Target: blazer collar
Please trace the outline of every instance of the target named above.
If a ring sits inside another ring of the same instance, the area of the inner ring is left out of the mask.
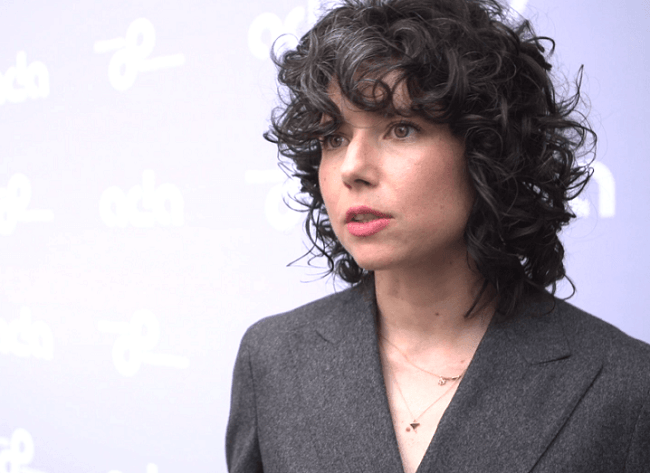
[[[365,337],[371,329],[376,334],[376,301],[374,287],[367,285],[360,285],[331,296],[333,303],[329,305],[324,313],[319,316],[314,325],[315,330],[326,340],[334,344],[344,339],[352,339],[359,343],[376,345],[376,340],[371,340]]]
[[[313,319],[313,330],[295,332],[292,347],[295,363],[294,367],[299,377],[305,405],[300,407],[305,413],[305,421],[311,433],[313,442],[320,461],[320,467],[314,471],[330,471],[356,473],[363,472],[374,473],[380,471],[402,471],[402,466],[387,399],[376,337],[374,310],[374,299],[360,287],[337,294],[330,299],[328,307]]]
[[[602,367],[601,361],[573,356],[564,332],[561,314],[552,299],[539,297],[527,300],[526,309],[514,320],[502,323],[492,322],[478,347],[473,359],[438,427],[437,431],[417,473],[445,471],[499,471],[528,472],[547,448]],[[377,344],[374,291],[357,287],[333,296],[330,305],[314,322],[313,338],[305,339],[300,334],[294,345],[296,364],[305,396],[311,407],[307,416],[317,449],[322,458],[324,470],[357,472],[400,471],[402,467],[387,399]]]
[[[512,345],[525,360],[533,364],[556,360],[570,356],[571,352],[562,326],[561,319],[555,310],[555,301],[544,295],[530,297],[520,313],[513,320],[499,323],[493,320],[487,332],[500,331],[506,333]],[[361,339],[361,335],[371,326],[376,331],[376,301],[374,288],[369,286],[359,286],[334,296],[338,302],[331,305],[323,316],[318,318],[315,328],[322,337],[333,344],[345,337],[357,338],[359,343],[368,343],[368,339]]]
[[[492,471],[529,472],[548,447],[602,368],[602,360],[583,357],[573,352],[564,332],[561,305],[547,295],[528,299],[525,308],[513,321],[491,324],[481,342],[468,369],[442,419],[418,472],[459,471]]]
[[[561,317],[555,309],[556,301],[547,294],[530,297],[518,317],[510,321],[499,324],[494,321],[492,330],[497,332],[501,330],[506,333],[512,346],[517,350],[518,354],[531,364],[538,364],[557,360],[569,357],[571,353],[570,347],[565,335]]]

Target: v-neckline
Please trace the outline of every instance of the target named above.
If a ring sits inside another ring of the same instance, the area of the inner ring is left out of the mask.
[[[602,360],[585,363],[583,358],[572,357],[564,331],[560,303],[555,311],[552,301],[531,299],[516,320],[502,324],[491,321],[454,396],[443,414],[416,473],[429,473],[433,471],[475,471],[479,468],[507,464],[512,466],[512,471],[529,471],[563,423],[601,368]],[[301,419],[308,426],[319,457],[333,471],[404,471],[390,411],[370,301],[354,290],[340,295],[336,304],[331,305],[312,322],[315,331],[295,331],[291,348],[297,386],[308,408]]]
[[[420,469],[420,465],[424,462],[431,445],[438,431],[439,426],[448,408],[455,396],[459,386],[455,385],[446,391],[440,394],[439,400],[444,402],[438,406],[445,406],[439,418],[435,418],[435,427],[432,433],[429,433],[420,426],[421,432],[411,432],[405,435],[405,440],[407,435],[425,435],[427,436],[417,448],[418,450],[413,460],[418,461],[417,466],[413,471],[417,473]],[[405,465],[406,459],[402,455],[403,451],[400,444],[401,429],[406,428],[406,424],[401,423],[393,415],[399,415],[393,412],[394,407],[389,396],[391,389],[387,383],[391,383],[395,384],[395,381],[388,378],[384,366],[382,366],[382,373],[384,378],[386,398],[389,407],[395,440],[402,464],[402,468],[406,473],[407,469]],[[399,387],[395,386],[392,393],[393,403],[404,404],[408,412],[412,418],[413,414],[408,407],[406,399],[401,391],[398,394]],[[406,416],[404,410],[395,406],[395,409],[401,411],[400,420],[403,421]],[[424,421],[426,413],[417,417],[417,421]],[[434,419],[429,417],[426,422],[430,424]],[[417,457],[420,452],[422,455],[418,460]],[[452,389],[451,397],[447,397]],[[404,448],[408,448],[405,444]],[[399,397],[400,393],[402,397]]]
[[[422,458],[414,473],[428,473],[431,469],[431,463],[435,448],[434,443],[443,434],[439,434],[441,425],[447,419],[450,408],[461,401],[457,401],[459,391],[461,391],[461,398],[465,390],[461,390],[461,386],[475,360],[484,341],[496,322],[495,318],[492,317],[485,332],[482,337],[453,395],[439,420],[435,430],[429,442]],[[392,429],[392,435],[393,447],[398,453],[399,457],[399,461],[402,467],[402,472],[405,472],[403,460],[401,456],[397,434],[393,420],[386,384],[386,378],[384,374],[379,344],[379,315],[376,298],[372,289],[373,301],[371,305],[373,326],[375,335],[373,342],[375,357],[374,364],[379,367],[379,375],[381,379],[382,393]]]

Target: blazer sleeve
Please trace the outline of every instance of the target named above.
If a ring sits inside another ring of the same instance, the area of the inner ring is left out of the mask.
[[[250,359],[250,354],[247,341],[250,330],[242,340],[236,360],[232,384],[230,412],[226,435],[226,459],[229,473],[262,473],[263,469],[258,439],[255,388]]]
[[[650,391],[646,396],[644,404],[637,420],[633,436],[628,453],[625,466],[625,473],[645,473],[650,471]]]

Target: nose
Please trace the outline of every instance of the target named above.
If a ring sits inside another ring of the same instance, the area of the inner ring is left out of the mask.
[[[378,148],[372,137],[367,133],[362,131],[356,133],[346,148],[343,162],[340,169],[342,179],[344,184],[348,188],[371,186],[375,185],[377,178]]]

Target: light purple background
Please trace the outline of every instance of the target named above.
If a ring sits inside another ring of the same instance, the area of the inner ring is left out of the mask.
[[[318,279],[320,268],[308,268],[304,259],[287,269],[306,249],[298,215],[281,206],[282,196],[294,189],[277,169],[275,147],[262,139],[275,98],[274,67],[263,56],[273,34],[303,32],[315,16],[319,2],[304,0],[227,2],[142,0],[137,2],[3,2],[0,9],[0,249],[0,473],[25,471],[89,473],[225,472],[224,441],[232,367],[239,341],[246,327],[263,316],[285,311],[335,290],[332,281]],[[599,135],[598,176],[585,195],[587,214],[564,233],[568,271],[579,289],[572,302],[638,338],[650,342],[649,305],[650,251],[646,241],[650,201],[647,111],[650,107],[650,57],[645,46],[650,42],[650,8],[646,1],[572,3],[555,0],[532,0],[515,4],[543,33],[557,40],[556,74],[573,79],[582,63],[585,67],[584,91],[590,99],[592,124]],[[150,52],[120,43],[135,20],[136,27],[153,28],[156,42]],[[129,191],[137,206],[116,216],[115,199],[126,201]],[[110,79],[110,61],[124,63]],[[129,332],[140,316],[145,322],[140,331]]]

